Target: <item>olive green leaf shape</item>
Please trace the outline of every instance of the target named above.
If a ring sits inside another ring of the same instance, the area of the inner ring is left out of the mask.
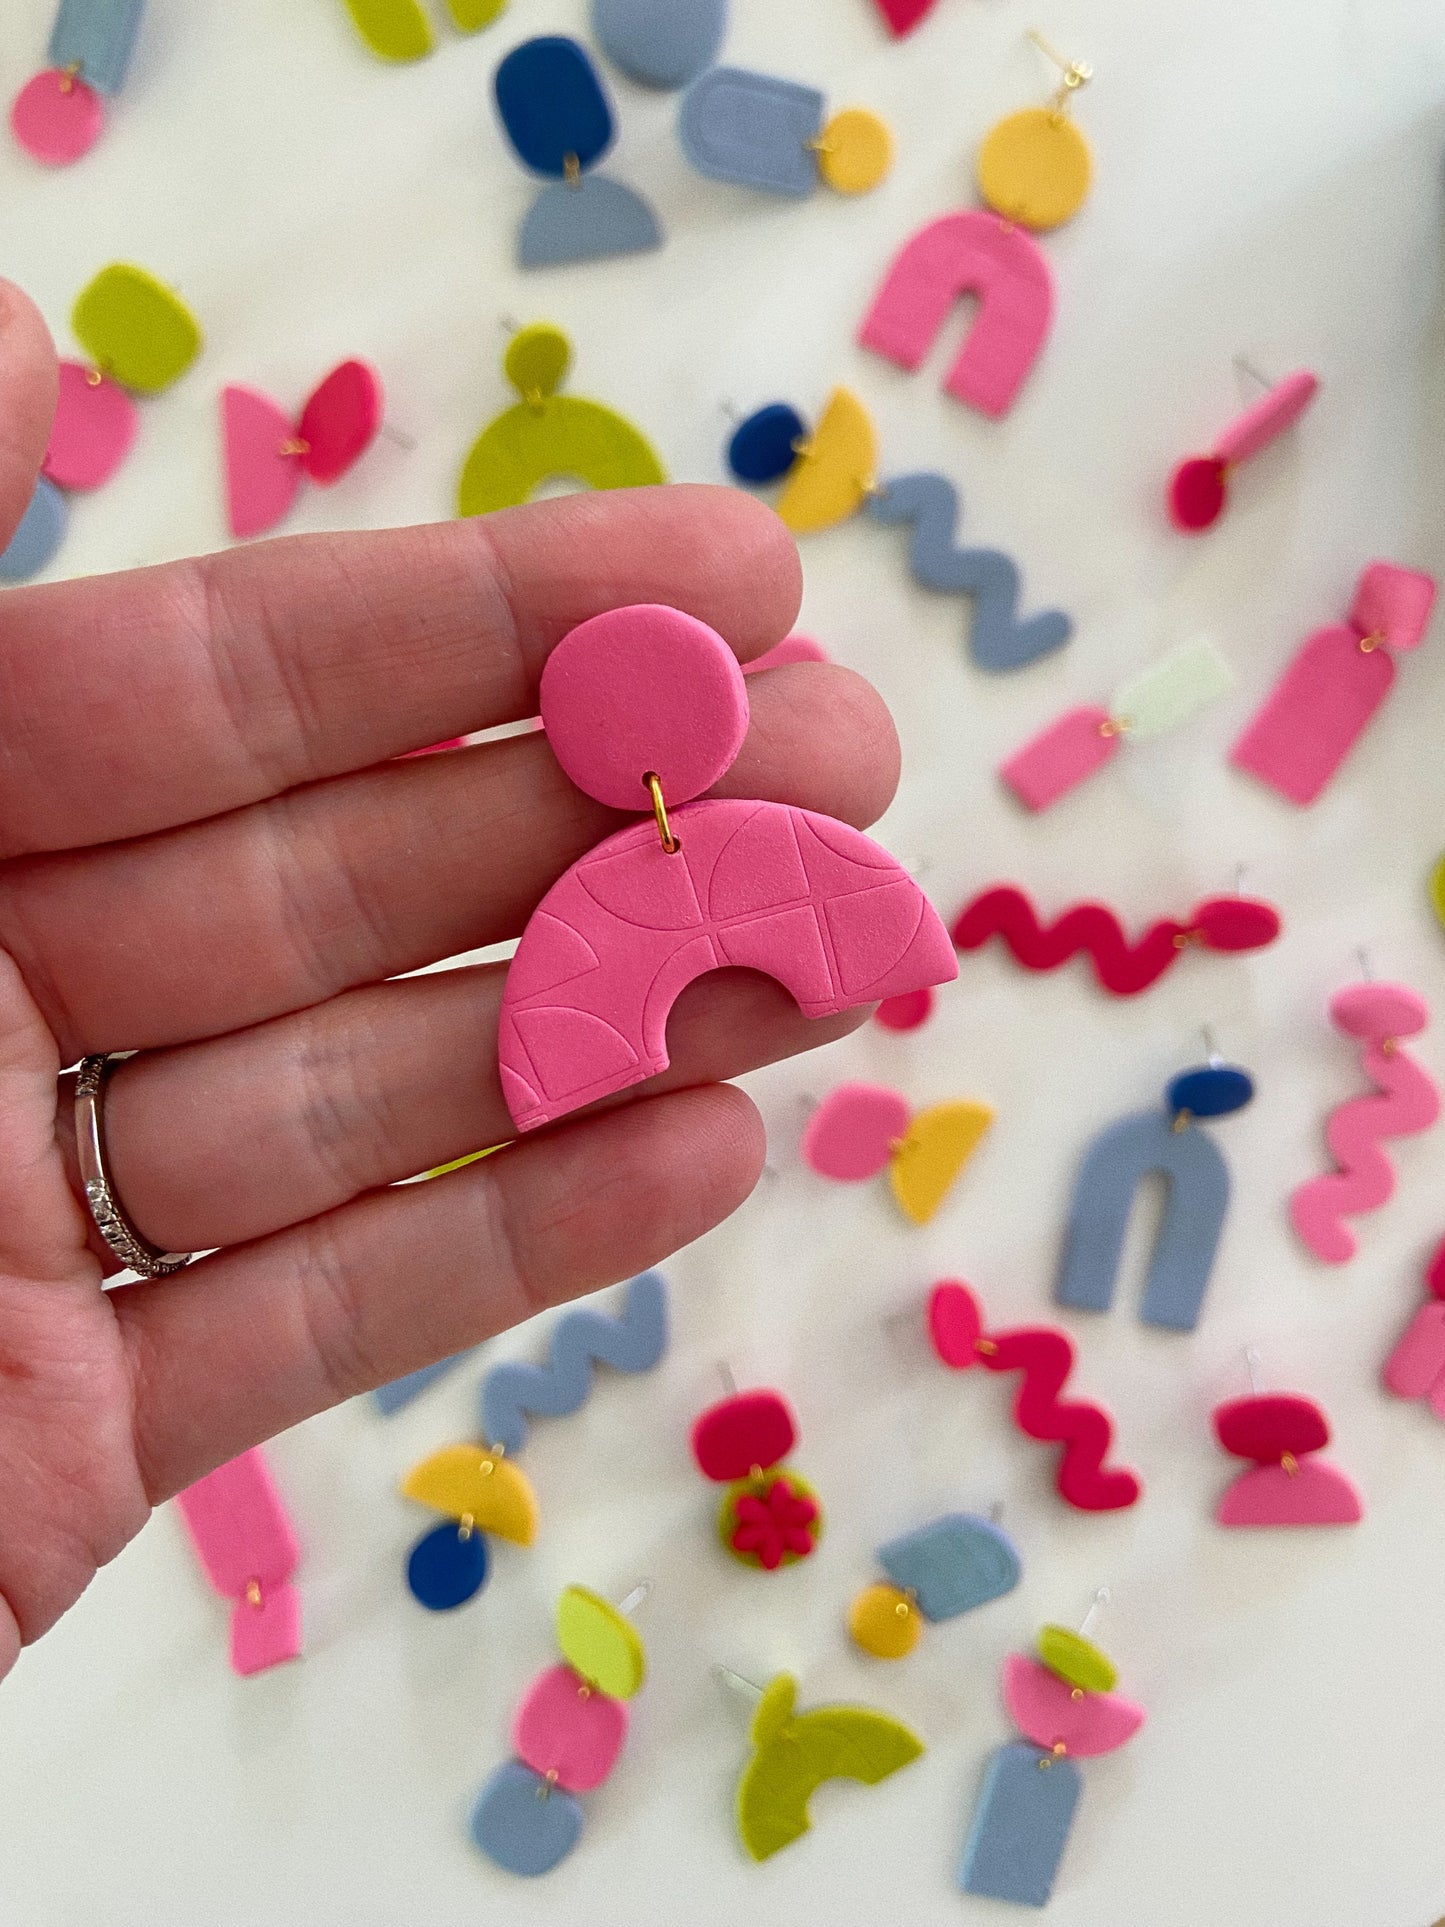
[[[874,1786],[923,1754],[923,1743],[902,1724],[872,1709],[848,1705],[826,1706],[795,1715],[796,1682],[781,1674],[769,1686],[754,1718],[752,1736],[755,1751],[742,1776],[738,1792],[738,1824],[745,1848],[759,1862],[801,1837],[810,1828],[809,1803],[818,1786],[827,1780],[843,1778]]]

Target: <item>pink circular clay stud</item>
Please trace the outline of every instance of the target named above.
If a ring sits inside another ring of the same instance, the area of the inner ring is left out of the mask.
[[[516,1709],[511,1741],[522,1762],[545,1779],[556,1774],[555,1784],[570,1792],[585,1792],[600,1786],[611,1772],[626,1737],[629,1722],[627,1705],[591,1687],[568,1666],[558,1665],[540,1674]]]
[[[1176,468],[1170,482],[1168,500],[1170,516],[1176,527],[1185,533],[1200,533],[1214,525],[1224,508],[1227,497],[1227,468],[1224,462],[1213,456],[1188,458]]]
[[[556,758],[576,787],[612,808],[641,813],[651,807],[646,775],[656,774],[666,806],[676,807],[701,795],[732,765],[746,735],[749,712],[744,678],[735,656],[715,631],[696,619],[664,605],[638,605],[598,615],[575,628],[553,649],[541,677],[540,703],[543,725]]]
[[[19,92],[11,107],[11,127],[18,144],[35,159],[49,166],[63,166],[74,162],[88,152],[102,132],[105,117],[103,99],[79,77],[60,69],[48,69],[34,76]]]
[[[907,1101],[893,1089],[851,1082],[835,1089],[820,1103],[807,1123],[801,1146],[804,1159],[818,1174],[843,1182],[857,1182],[873,1177],[888,1166],[893,1150],[908,1128],[910,1111]]]
[[[129,394],[117,382],[74,360],[60,361],[58,399],[43,467],[44,474],[60,488],[76,491],[98,488],[113,474],[133,444],[140,415]]]
[[[874,1013],[876,1022],[883,1028],[895,1032],[906,1032],[920,1027],[932,1013],[934,999],[933,990],[926,988],[883,1000]]]
[[[373,368],[354,358],[338,365],[318,386],[303,407],[297,429],[302,465],[311,480],[325,487],[337,481],[367,449],[380,427],[383,405],[381,383]]]

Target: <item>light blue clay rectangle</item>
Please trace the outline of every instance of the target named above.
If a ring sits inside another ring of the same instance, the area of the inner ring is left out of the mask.
[[[679,118],[679,135],[685,154],[699,172],[722,181],[791,196],[803,197],[817,189],[819,175],[813,143],[821,134],[824,100],[817,90],[765,75],[727,67],[713,67],[685,93]]]
[[[1017,1742],[1003,1746],[991,1757],[959,1877],[963,1892],[1041,1908],[1049,1901],[1081,1789],[1081,1776],[1075,1762],[1065,1758],[1053,1759],[1033,1745]]]
[[[61,0],[49,46],[48,60],[54,68],[74,68],[89,86],[105,96],[119,93],[129,67],[144,10],[145,0]]]

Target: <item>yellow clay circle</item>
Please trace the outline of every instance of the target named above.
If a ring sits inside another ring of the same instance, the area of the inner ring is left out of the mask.
[[[893,161],[893,142],[889,127],[876,115],[867,109],[847,108],[834,115],[825,126],[818,145],[818,167],[823,178],[830,187],[843,195],[855,195],[867,192],[879,184],[889,172]]]
[[[987,204],[1003,218],[1034,230],[1051,229],[1069,220],[1086,198],[1093,168],[1088,144],[1070,119],[1051,108],[1032,108],[1004,118],[988,133],[979,154],[977,171],[980,191]]]
[[[922,1616],[916,1604],[902,1591],[891,1585],[879,1583],[865,1589],[852,1602],[849,1613],[849,1630],[855,1642],[870,1654],[883,1659],[899,1659],[913,1650],[921,1634]]]

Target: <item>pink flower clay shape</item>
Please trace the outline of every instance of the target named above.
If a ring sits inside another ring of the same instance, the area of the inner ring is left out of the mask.
[[[762,1494],[745,1493],[739,1496],[734,1505],[735,1527],[729,1543],[737,1554],[753,1554],[767,1571],[776,1570],[788,1552],[801,1559],[811,1555],[816,1545],[815,1529],[820,1509],[812,1499],[794,1489],[785,1478],[775,1479]]]

